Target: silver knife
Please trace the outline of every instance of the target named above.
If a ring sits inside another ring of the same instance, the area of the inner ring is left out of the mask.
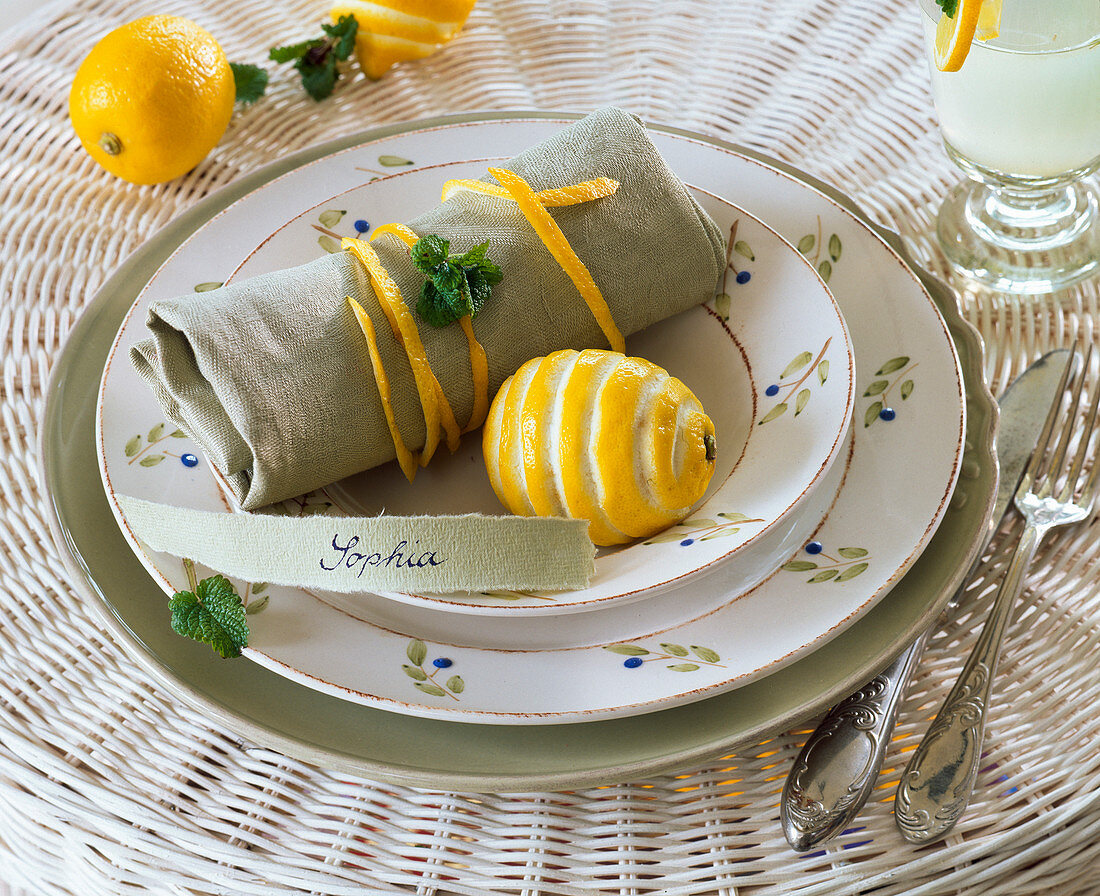
[[[867,800],[875,784],[892,733],[898,709],[912,673],[925,648],[932,631],[930,627],[888,667],[833,708],[804,745],[786,780],[779,809],[785,837],[792,848],[802,853],[821,845],[848,826]],[[1000,400],[1000,417],[996,445],[1001,476],[990,523],[977,559],[951,602],[957,602],[966,588],[1007,508],[1041,429],[1070,352],[1059,349],[1040,358],[1012,383]]]

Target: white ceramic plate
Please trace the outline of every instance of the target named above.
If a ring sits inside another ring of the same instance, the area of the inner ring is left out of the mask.
[[[251,658],[289,677],[343,698],[394,710],[445,719],[505,723],[560,722],[632,714],[688,702],[745,684],[804,656],[841,632],[883,596],[919,555],[942,517],[958,473],[965,423],[962,379],[947,327],[915,275],[883,241],[840,204],[759,162],[690,136],[662,132],[653,135],[666,158],[683,179],[758,213],[801,249],[828,281],[848,321],[859,367],[854,446],[842,490],[812,544],[756,589],[731,603],[721,599],[737,582],[724,580],[725,565],[657,600],[538,621],[537,642],[515,650],[518,620],[481,621],[365,597],[341,608],[275,587],[258,596],[243,582],[249,601],[265,601],[264,611],[251,615]],[[272,231],[269,222],[297,216],[340,187],[352,188],[397,159],[422,167],[480,155],[486,145],[508,157],[562,127],[563,121],[511,119],[465,122],[411,131],[387,139],[383,154],[370,144],[324,157],[239,200],[195,233],[161,268],[145,295],[169,296],[225,277]],[[112,419],[107,380],[100,454],[116,457],[137,434],[167,439],[142,455],[163,454],[165,459],[141,470],[191,483],[208,474],[171,456],[190,452],[157,427],[160,415],[150,395],[146,414]],[[154,573],[166,591],[174,590],[184,581],[178,562],[170,561]],[[668,606],[679,610],[680,620],[668,625]],[[695,542],[690,526],[680,541]]]
[[[662,366],[690,387],[714,421],[719,449],[717,469],[703,502],[690,519],[715,519],[689,552],[681,547],[685,526],[623,548],[600,550],[594,579],[586,589],[566,592],[498,592],[448,595],[389,594],[399,601],[482,615],[545,615],[591,609],[654,595],[719,561],[737,563],[738,594],[748,590],[781,565],[793,546],[809,535],[823,516],[804,511],[842,450],[853,401],[854,362],[847,330],[837,304],[809,260],[760,221],[719,198],[696,189],[695,195],[730,239],[724,298],[714,307],[694,309],[628,339],[627,351]],[[265,240],[230,278],[238,280],[307,262],[338,246],[338,238],[387,221],[411,217],[438,204],[441,184],[452,178],[477,178],[499,160],[478,159],[404,171],[352,188],[300,214]],[[454,455],[441,454],[409,484],[392,462],[285,505],[290,512],[301,503],[358,516],[503,512],[485,473],[479,434],[467,437]],[[127,462],[117,456],[105,459],[111,478],[157,500],[220,512],[227,506],[213,484],[155,495],[158,485],[152,477],[126,478]],[[127,397],[144,388],[134,371],[112,365],[107,385],[119,399],[121,418],[132,419]],[[123,345],[144,337],[145,302],[141,300],[118,338]],[[782,527],[788,533],[783,540],[770,537]],[[751,254],[752,276],[744,269]]]

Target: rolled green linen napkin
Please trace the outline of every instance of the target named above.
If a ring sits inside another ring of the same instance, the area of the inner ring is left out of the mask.
[[[356,299],[372,318],[399,432],[410,450],[425,444],[425,420],[408,356],[394,337],[362,263],[343,250],[300,266],[150,305],[147,324],[151,335],[131,349],[131,362],[156,396],[166,416],[200,446],[246,511],[292,497],[394,459],[395,451],[363,333],[344,297]],[[617,108],[605,108],[579,120],[502,166],[522,176],[536,192],[606,176],[620,183],[615,195],[549,210],[575,252],[591,272],[622,335],[628,335],[711,298],[726,259],[723,234],[664,161],[638,120]],[[503,279],[471,323],[488,357],[489,397],[527,360],[563,348],[607,347],[607,340],[576,287],[511,199],[461,190],[435,208],[406,223],[418,235],[437,234],[450,241],[452,255],[489,241],[489,257],[503,269]],[[414,267],[405,244],[385,235],[371,243],[413,313],[431,366],[461,426],[472,414],[474,394],[467,341],[458,324],[436,328],[419,319],[414,310],[424,276]]]

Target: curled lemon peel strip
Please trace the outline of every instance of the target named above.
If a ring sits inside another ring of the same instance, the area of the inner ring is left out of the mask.
[[[614,195],[620,183],[607,177],[599,177],[594,179],[560,188],[545,189],[534,194],[543,207],[564,207]],[[445,183],[442,192],[442,201],[445,201],[458,192],[465,190],[503,198],[512,198],[511,194],[501,186],[470,179],[452,179]]]
[[[474,397],[474,403],[470,418],[462,432],[470,432],[481,426],[487,415],[489,403],[488,398],[488,371],[487,354],[474,333],[470,315],[466,315],[458,320],[468,342]],[[404,224],[396,223],[382,224],[372,232],[371,241],[387,234],[402,240],[411,248],[419,241],[418,235]],[[452,453],[456,447],[451,447]]]
[[[464,432],[475,430],[483,424],[487,416],[489,404],[488,397],[488,367],[487,354],[475,335],[470,315],[464,315],[459,321],[468,343],[472,376],[474,388],[474,403],[470,418]]]
[[[373,230],[369,239],[373,241],[384,235],[391,235],[399,239],[407,244],[411,249],[418,242],[419,238],[412,230],[405,225],[400,223],[390,223],[380,225]]]
[[[446,430],[449,440],[453,437],[457,445],[459,431],[452,412],[446,401],[440,402],[442,391],[432,371],[417,328],[397,286],[369,244],[359,239],[343,238],[342,248],[349,250],[366,268],[381,306],[395,334],[408,356],[424,413],[426,430],[425,444],[420,456],[422,467],[430,460],[438,446],[441,428]]]
[[[410,482],[414,479],[417,468],[416,456],[407,448],[399,432],[393,411],[390,385],[378,349],[375,329],[369,316],[360,304],[349,296],[345,298],[353,311],[366,339],[368,350],[387,424],[395,447],[397,460],[404,474]]]
[[[557,224],[539,201],[537,195],[522,177],[506,169],[490,167],[488,172],[507,190],[550,253],[574,283],[608,341],[612,350],[625,354],[625,340],[614,321],[609,308],[586,265],[580,260]]]

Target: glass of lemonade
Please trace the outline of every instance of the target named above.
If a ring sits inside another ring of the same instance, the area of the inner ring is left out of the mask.
[[[933,60],[937,26],[942,13],[935,0],[919,0],[930,62],[931,84],[946,152],[968,177],[947,196],[937,219],[937,235],[950,262],[964,273],[993,288],[1022,293],[1047,293],[1100,273],[1100,190],[1091,175],[1100,167],[1100,0],[1002,0],[997,37],[973,41],[960,69],[953,72],[940,71]]]

